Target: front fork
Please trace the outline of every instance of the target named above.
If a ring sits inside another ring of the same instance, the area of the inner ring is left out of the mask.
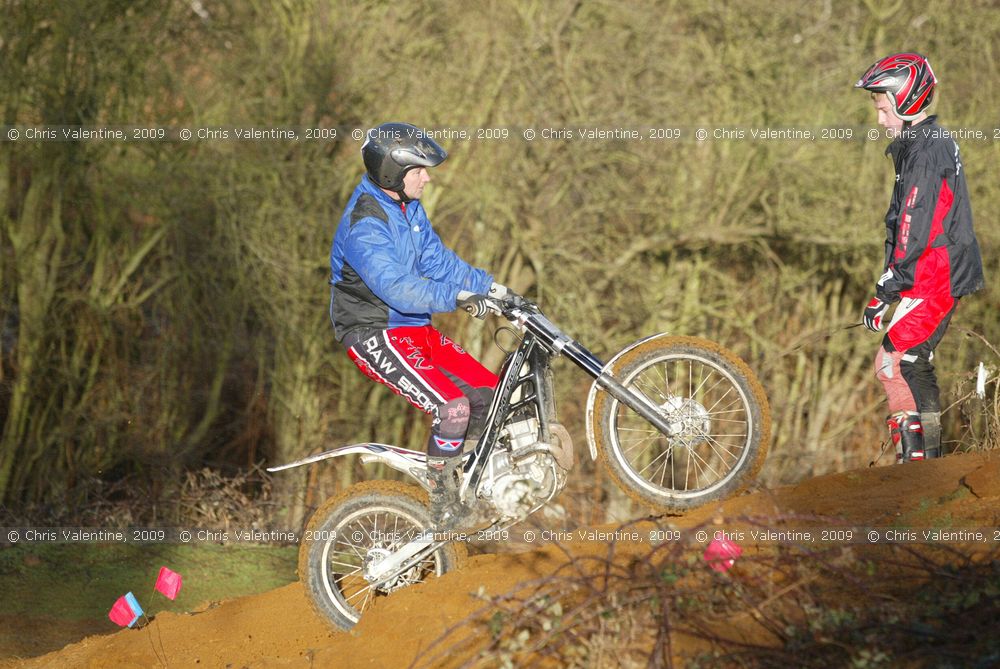
[[[670,425],[664,418],[659,408],[647,397],[643,394],[635,392],[624,386],[609,374],[603,373],[596,378],[596,384],[603,388],[613,397],[637,413],[649,422],[663,434],[668,437],[672,435],[672,429]]]
[[[672,429],[656,405],[644,395],[627,388],[615,379],[609,371],[612,365],[625,351],[618,353],[607,366],[586,348],[554,326],[547,318],[539,314],[529,318],[523,318],[523,326],[552,350],[567,357],[595,380],[596,385],[604,389],[614,398],[640,415],[664,435],[668,436],[672,435]],[[660,335],[655,335],[635,343],[626,350],[630,350],[636,346]]]

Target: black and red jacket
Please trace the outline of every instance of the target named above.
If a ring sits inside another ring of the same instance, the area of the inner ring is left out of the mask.
[[[948,294],[959,298],[984,287],[984,279],[981,255],[974,231],[965,173],[958,146],[946,130],[937,125],[934,115],[919,124],[906,129],[889,146],[886,152],[893,160],[897,177],[886,219],[886,256],[883,276],[878,283],[875,295],[886,302],[895,302],[901,297],[921,298]]]

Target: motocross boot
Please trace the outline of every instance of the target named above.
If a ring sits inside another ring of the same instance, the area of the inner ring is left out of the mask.
[[[924,442],[924,455],[925,459],[939,458],[941,454],[941,433],[940,412],[921,412],[920,417],[923,428]]]
[[[462,479],[461,456],[447,458],[427,457],[429,497],[432,527],[435,532],[447,532],[459,529],[473,519],[474,511],[470,506],[462,503],[460,496],[460,490]]]
[[[898,465],[905,462],[925,460],[924,436],[919,412],[901,411],[887,417],[887,424],[889,428],[892,441],[895,447]]]

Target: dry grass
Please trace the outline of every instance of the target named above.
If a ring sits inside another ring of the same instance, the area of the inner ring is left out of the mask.
[[[326,256],[333,228],[362,168],[349,130],[399,118],[434,129],[506,128],[507,139],[445,142],[450,153],[424,203],[443,238],[466,258],[541,302],[553,319],[603,358],[653,332],[705,336],[738,351],[758,371],[775,411],[775,440],[763,479],[780,483],[868,463],[883,439],[881,390],[869,370],[878,338],[854,328],[882,262],[882,216],[893,176],[881,143],[859,139],[872,120],[868,99],[850,88],[858,73],[877,56],[904,45],[930,53],[942,82],[937,111],[950,127],[985,127],[1000,103],[999,30],[991,4],[929,1],[917,13],[898,3],[700,3],[513,2],[411,4],[270,2],[211,7],[206,21],[182,1],[138,6],[105,0],[45,6],[14,2],[0,30],[0,85],[5,123],[202,127],[338,127],[336,142],[213,141],[132,143],[15,142],[0,157],[0,314],[2,318],[0,496],[7,504],[48,503],[99,476],[172,487],[206,464],[288,460],[325,447],[373,438],[419,449],[427,436],[425,418],[359,374],[332,338],[326,315]],[[694,141],[695,127],[852,127],[858,135],[851,141]],[[310,498],[321,498],[370,473],[343,461],[312,478],[288,476],[278,492],[291,523],[301,519]],[[687,133],[680,141],[524,141],[523,128],[676,127]],[[947,404],[967,395],[966,374],[991,354],[982,339],[946,337],[937,358]],[[997,142],[964,142],[962,149],[976,213],[1000,209],[1000,187],[987,171],[997,158]],[[963,402],[944,418],[947,437],[970,449],[996,443],[978,407]],[[1000,342],[995,300],[979,294],[964,300],[954,324]],[[497,363],[488,328],[461,315],[444,315],[436,321],[474,354]],[[582,446],[584,385],[576,369],[559,381],[565,423]],[[995,228],[984,218],[978,229],[993,293],[1000,279]],[[600,481],[585,464],[579,480]]]

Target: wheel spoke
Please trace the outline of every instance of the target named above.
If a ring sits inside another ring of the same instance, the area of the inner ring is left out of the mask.
[[[367,607],[369,600],[370,602],[373,590],[368,586],[365,590],[365,597],[360,606],[358,607],[359,613],[364,611]]]
[[[733,390],[733,387],[731,386],[722,397],[719,398],[712,406],[708,408],[708,412],[710,413],[716,410],[716,408],[721,401]],[[738,396],[723,407],[722,406],[722,411],[738,403],[742,403],[742,399]]]
[[[710,415],[718,405],[734,389],[730,386],[720,398],[716,400],[712,406],[707,408],[707,411]],[[725,406],[731,406],[732,402]],[[740,400],[738,397],[736,401]]]
[[[707,459],[702,458],[696,453],[694,449],[687,449],[691,456],[695,462],[701,461],[703,464],[705,469],[707,469],[715,475],[717,479],[722,477],[711,466]]]
[[[347,541],[342,541],[343,545],[347,546],[354,550],[358,558],[364,559],[364,555],[362,551],[367,549],[367,546],[363,546],[351,543]]]
[[[662,457],[667,456],[670,452],[669,450],[665,450],[658,455],[637,473],[641,474],[640,475]]]
[[[366,602],[371,592],[371,586],[363,581],[359,575],[358,579],[361,583],[365,583],[364,585],[355,591],[351,592],[349,595],[345,596],[345,602],[349,603],[353,600],[355,600],[363,594]],[[345,590],[341,586],[341,593],[344,594]],[[342,586],[343,579],[337,584]],[[354,583],[348,583],[348,586],[354,585]]]
[[[676,457],[672,454],[670,458],[671,468],[671,488],[674,489],[676,488],[676,476],[675,469],[674,465],[676,461]]]
[[[662,467],[663,472],[659,478],[661,486],[662,486],[666,472],[667,464],[671,462],[671,468],[672,466],[673,458],[669,456],[663,460]]]
[[[715,446],[712,446],[712,451],[718,453],[718,450],[722,450],[725,454],[731,456],[736,462],[739,458],[739,457],[727,449],[716,439],[711,435],[705,435],[708,443]]]
[[[699,384],[694,390],[689,393],[688,398],[694,399],[697,395],[701,389],[712,375],[711,371],[707,376],[703,377],[702,381]],[[718,382],[706,391],[706,394],[716,387],[719,386],[717,385],[726,379],[721,378]]]
[[[635,380],[634,385],[637,386],[642,386],[648,388],[654,393],[658,395],[665,400],[669,398],[661,392],[659,388],[657,388],[655,384],[650,382],[643,378]]]
[[[357,562],[341,562],[333,558],[336,557],[345,556],[346,559],[350,559],[354,556],[344,551],[332,551],[332,555],[327,558],[327,563],[332,564],[338,564],[355,569],[360,569],[361,565]]]
[[[727,378],[722,377],[714,384],[711,387],[704,391],[704,396],[709,397],[714,390],[718,388],[720,384],[724,383],[729,382],[726,394],[734,388]],[[694,398],[694,396],[691,397]]]
[[[638,440],[634,443],[629,446],[623,453],[627,453],[633,450],[639,445],[655,437],[659,436],[659,433],[654,433],[648,437]]]
[[[687,461],[685,469],[685,477],[684,490],[690,490],[689,480],[690,474],[692,470],[691,463],[691,449],[685,449],[687,456]]]

